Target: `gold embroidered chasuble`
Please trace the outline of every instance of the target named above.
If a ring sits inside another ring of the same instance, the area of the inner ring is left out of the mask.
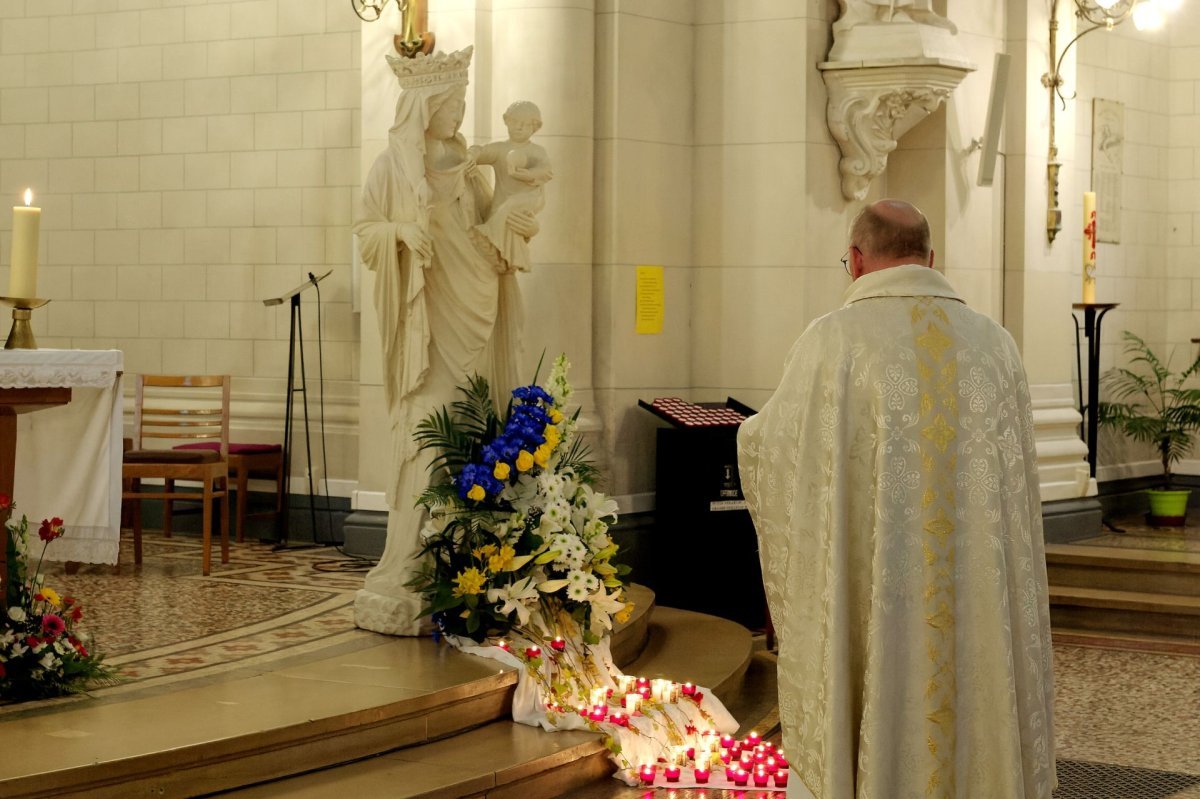
[[[779,638],[779,691],[785,750],[798,778],[788,797],[827,799],[1029,799],[1049,797],[1054,786],[1051,651],[1042,523],[1028,386],[1014,341],[997,323],[967,308],[942,275],[924,266],[906,265],[862,276],[846,291],[844,307],[811,323],[788,355],[781,385],[759,413],[743,423],[738,438],[742,485],[757,529],[766,593]]]

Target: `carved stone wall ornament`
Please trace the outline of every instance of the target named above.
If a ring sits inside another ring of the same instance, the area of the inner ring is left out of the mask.
[[[975,66],[965,58],[957,40],[957,30],[953,24],[933,12],[928,0],[881,1],[877,0],[841,0],[843,14],[833,26],[834,42],[827,61],[818,65],[828,90],[827,123],[841,150],[842,193],[849,200],[863,200],[873,179],[885,170],[888,154],[896,148],[899,139],[936,108]]]
[[[828,91],[827,120],[830,129],[842,152],[839,168],[842,176],[842,193],[848,200],[862,200],[866,195],[871,181],[886,169],[888,155],[896,148],[899,139],[939,106],[970,70],[967,66],[945,64],[932,59],[925,63],[872,67],[836,67],[827,62],[821,66]]]

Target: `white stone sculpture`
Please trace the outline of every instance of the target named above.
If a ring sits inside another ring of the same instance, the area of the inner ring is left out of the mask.
[[[542,126],[541,112],[533,102],[518,101],[509,106],[503,118],[509,132],[508,140],[470,148],[470,153],[479,164],[492,166],[496,175],[492,209],[486,221],[475,229],[495,253],[501,271],[528,271],[530,267],[528,237],[520,234],[508,224],[509,217],[515,213],[535,214],[545,206],[543,185],[553,178],[550,159],[545,149],[529,140]]]
[[[912,22],[943,27],[954,33],[956,28],[953,23],[935,12],[932,7],[932,0],[839,0],[842,12],[833,27],[835,32],[847,30],[859,24],[879,22],[891,23],[896,22]]]
[[[354,225],[364,264],[375,273],[374,299],[381,335],[385,397],[391,431],[392,471],[387,481],[388,527],[384,554],[355,598],[355,621],[359,627],[390,634],[411,635],[420,633],[420,598],[405,586],[417,569],[421,530],[428,520],[414,502],[431,480],[428,467],[434,453],[419,451],[412,436],[418,421],[456,399],[457,388],[473,372],[487,377],[496,394],[517,386],[522,312],[515,273],[498,271],[492,254],[481,249],[474,228],[486,219],[492,196],[458,131],[465,108],[465,92],[472,47],[455,53],[388,59],[402,88],[386,150],[376,159],[365,181],[361,207]],[[537,232],[536,220],[528,210],[507,213],[506,226],[518,235],[529,237]]]

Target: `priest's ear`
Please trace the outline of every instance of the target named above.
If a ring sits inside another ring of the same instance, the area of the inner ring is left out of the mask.
[[[931,247],[929,254],[927,266],[932,269],[935,268],[935,252]]]

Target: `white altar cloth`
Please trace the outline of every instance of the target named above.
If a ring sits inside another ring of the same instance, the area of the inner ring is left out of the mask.
[[[71,387],[71,403],[18,416],[14,492],[17,513],[29,517],[32,533],[43,518],[62,517],[67,533],[46,549],[46,560],[117,564],[119,551],[122,455],[122,387],[123,353],[118,350],[0,350],[0,388]]]

